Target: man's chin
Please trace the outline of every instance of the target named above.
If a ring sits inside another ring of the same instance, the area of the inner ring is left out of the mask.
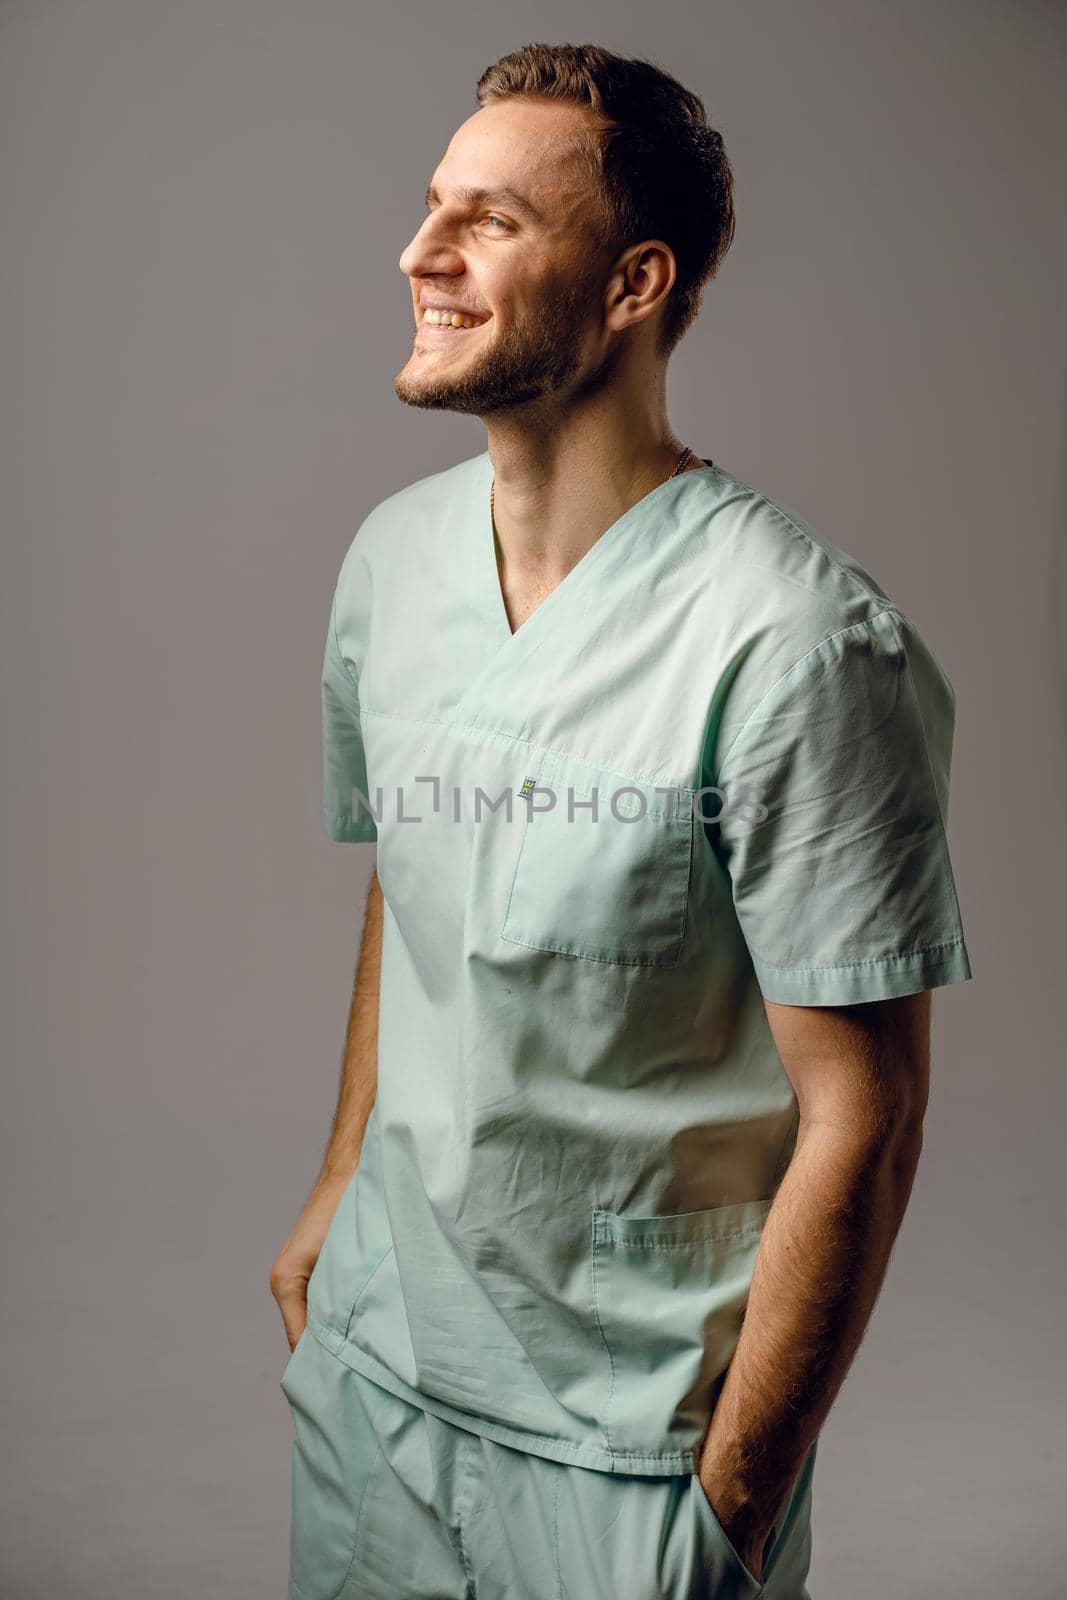
[[[455,386],[443,384],[438,380],[412,378],[405,370],[394,379],[394,393],[404,404],[422,409],[443,410],[468,410],[461,390]]]
[[[414,355],[394,378],[394,393],[405,404],[422,409],[451,411],[483,418],[495,413],[514,411],[540,398],[546,390],[545,362],[529,358],[525,363],[505,360],[502,356],[462,364],[455,370],[441,370],[436,364],[422,363]],[[560,374],[548,387],[555,388],[573,371],[574,357],[569,352]]]
[[[409,362],[394,378],[394,393],[404,404],[421,409],[456,411],[476,415],[480,413],[482,402],[479,386],[461,378],[451,380],[441,375],[414,370]]]

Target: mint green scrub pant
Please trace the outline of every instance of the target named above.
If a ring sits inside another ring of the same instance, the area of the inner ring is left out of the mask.
[[[810,1508],[815,1446],[810,1449],[778,1522],[761,1584],[754,1580],[732,1548],[696,1475],[644,1477],[577,1467],[494,1442],[414,1406],[351,1369],[305,1330],[279,1380],[294,1419],[289,1600],[757,1600],[811,1600],[805,1582],[811,1555]]]

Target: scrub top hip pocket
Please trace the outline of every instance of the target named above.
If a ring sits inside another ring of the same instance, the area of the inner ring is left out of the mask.
[[[592,1298],[611,1369],[611,1387],[603,1421],[603,1434],[614,1452],[644,1454],[696,1446],[714,1404],[714,1387],[732,1360],[747,1303],[753,1267],[773,1196],[690,1212],[637,1218],[599,1208],[592,1210]]]
[[[572,757],[553,755],[532,768],[515,792],[525,794],[518,817],[522,830],[502,933],[503,940],[529,948],[618,965],[676,966],[682,957],[688,905],[693,825],[692,790],[656,786]]]

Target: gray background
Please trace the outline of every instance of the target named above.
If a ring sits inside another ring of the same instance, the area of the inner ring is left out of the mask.
[[[796,510],[870,569],[930,640],[959,695],[950,842],[976,981],[940,992],[927,1138],[915,1193],[869,1333],[824,1432],[816,1481],[814,1597],[1022,1599],[1060,1592],[1064,1567],[1062,1159],[1065,705],[1062,222],[1065,11],[1050,4],[557,4],[352,5],[335,0],[50,0],[0,6],[0,282],[4,995],[2,1596],[56,1600],[260,1600],[285,1593],[290,1421],[277,1381],[288,1352],[267,1275],[317,1169],[333,1101],[371,847],[329,845],[319,831],[319,667],[332,581],[360,517],[395,488],[485,448],[479,422],[404,409],[390,387],[411,346],[410,296],[396,259],[422,217],[422,192],[486,65],[527,39],[586,41],[653,56],[703,96],[736,168],[737,240],[670,370],[671,416],[682,438]]]

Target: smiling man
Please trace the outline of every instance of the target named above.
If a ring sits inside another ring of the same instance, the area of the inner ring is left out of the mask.
[[[666,416],[666,365],[733,238],[731,168],[698,98],[652,64],[586,46],[532,44],[492,65],[431,179],[425,219],[401,256],[416,319],[412,350],[394,385],[406,405],[474,414],[486,423],[486,451],[391,494],[363,520],[340,567],[322,669],[325,828],[331,840],[377,844],[336,1112],[324,1166],[271,1275],[292,1353],[281,1382],[295,1418],[290,1600],[666,1600],[806,1600],[815,1444],[876,1302],[917,1167],[928,1088],[931,990],[971,977],[944,828],[955,711],[952,686],[912,623],[857,561],[675,433]]]

